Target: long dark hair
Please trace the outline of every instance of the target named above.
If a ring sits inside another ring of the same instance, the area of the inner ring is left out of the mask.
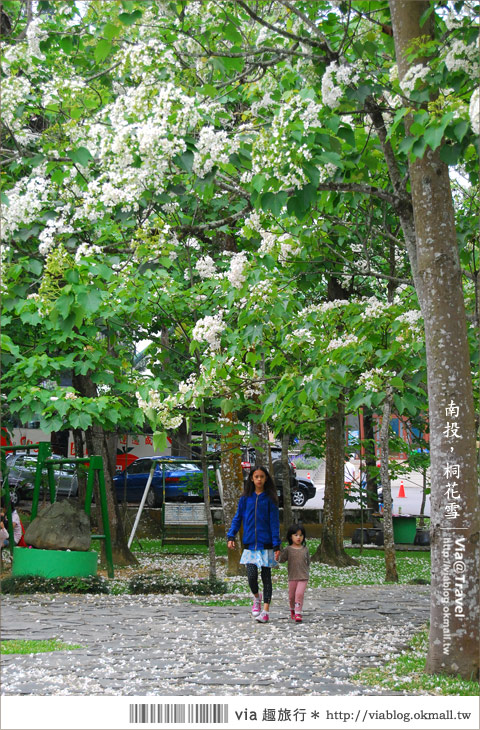
[[[268,497],[276,504],[278,504],[278,500],[277,491],[273,480],[266,467],[259,465],[254,465],[251,469],[244,486],[244,495],[249,496],[255,492],[255,486],[253,480],[253,475],[255,471],[261,471],[265,474],[266,478],[264,490]]]

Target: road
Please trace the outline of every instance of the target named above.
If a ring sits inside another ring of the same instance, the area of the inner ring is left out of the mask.
[[[419,472],[411,472],[400,479],[394,479],[391,483],[391,489],[393,501],[392,514],[419,515],[422,499],[422,485],[423,475]],[[323,509],[325,485],[325,466],[323,461],[319,468],[315,471],[301,470],[297,469],[297,476],[300,477],[310,478],[315,484],[317,491],[315,497],[307,501],[304,509]],[[355,501],[349,501],[345,500],[345,509],[359,509],[360,505]],[[426,517],[430,517],[430,495],[427,495],[424,513]],[[360,462],[356,462],[357,470]],[[403,484],[403,490],[401,490],[401,484]],[[402,492],[406,495],[401,497]]]

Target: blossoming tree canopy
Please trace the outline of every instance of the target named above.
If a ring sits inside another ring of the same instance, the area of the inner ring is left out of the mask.
[[[454,209],[442,204],[451,232],[446,260],[453,262],[458,299],[475,316],[477,258],[472,212],[477,206],[470,187],[478,182],[478,10],[474,2],[418,3],[417,34],[400,42],[404,25],[396,3],[308,1],[144,2],[137,0],[87,0],[81,3],[41,0],[35,4],[6,0],[1,5],[9,21],[2,26],[2,203],[4,311],[3,353],[9,410],[24,419],[40,418],[43,427],[115,430],[148,418],[160,434],[196,412],[206,398],[215,416],[246,406],[270,419],[278,433],[295,427],[299,408],[310,408],[317,418],[333,412],[340,394],[350,408],[380,406],[387,386],[394,388],[393,405],[400,414],[422,408],[425,370],[432,342],[438,338],[424,281],[431,264],[425,244],[436,235],[422,235],[416,172],[429,163],[442,172],[443,195],[451,196],[446,166],[456,170]],[[136,344],[150,339],[148,373],[133,366]],[[417,324],[422,317],[428,335],[426,356]],[[67,370],[74,383],[66,389],[59,383]]]

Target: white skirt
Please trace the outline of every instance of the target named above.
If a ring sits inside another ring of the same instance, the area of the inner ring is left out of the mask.
[[[241,564],[254,564],[258,567],[277,567],[278,563],[275,559],[273,549],[253,550],[244,549],[241,556],[240,561]]]

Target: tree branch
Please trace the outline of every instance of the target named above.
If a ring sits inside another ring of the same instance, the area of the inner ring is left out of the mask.
[[[297,35],[284,30],[276,26],[262,18],[247,5],[247,3],[242,0],[235,0],[236,4],[243,8],[252,19],[289,40],[293,41],[297,41],[306,45],[323,50],[329,61],[337,60],[337,54],[332,52],[324,43],[310,38]]]

